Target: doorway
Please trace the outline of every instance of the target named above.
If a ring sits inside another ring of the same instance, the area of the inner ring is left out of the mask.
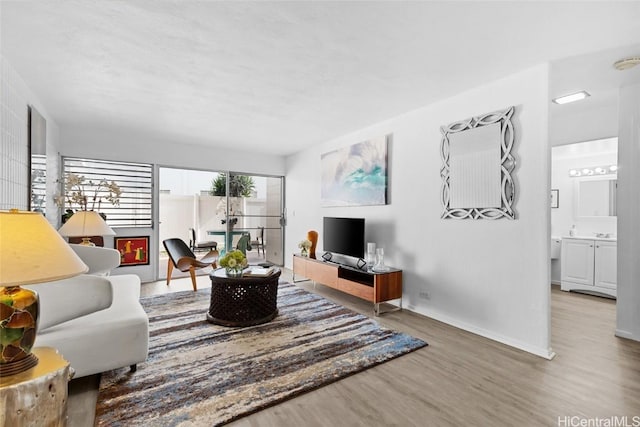
[[[555,285],[561,285],[562,268],[562,256],[561,252],[562,238],[573,234],[577,237],[588,237],[605,236],[613,238],[617,235],[617,219],[615,211],[616,191],[599,192],[585,186],[605,183],[607,191],[612,183],[615,190],[617,163],[618,138],[615,137],[552,147],[551,166],[551,189],[555,198],[551,208],[551,282]]]

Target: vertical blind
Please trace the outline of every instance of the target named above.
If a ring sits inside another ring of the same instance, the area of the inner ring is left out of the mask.
[[[151,164],[145,164],[126,162],[105,161],[99,160],[65,157],[63,163],[65,182],[67,182],[71,174],[82,179],[79,185],[87,199],[87,209],[98,211],[106,216],[106,221],[110,227],[152,227],[152,180],[153,169]],[[121,191],[118,205],[113,205],[107,198],[109,194],[109,189],[105,184],[113,183],[117,184]],[[80,207],[69,202],[69,195],[65,193],[64,208],[76,210]]]

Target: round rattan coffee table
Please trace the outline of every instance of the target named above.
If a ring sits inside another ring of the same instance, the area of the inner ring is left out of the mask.
[[[210,307],[207,316],[207,321],[218,325],[238,327],[255,325],[268,322],[277,316],[277,299],[278,281],[282,271],[276,267],[271,275],[264,277],[227,277],[224,268],[213,271],[209,275],[212,283]]]

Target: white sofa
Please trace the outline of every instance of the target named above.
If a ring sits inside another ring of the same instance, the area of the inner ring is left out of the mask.
[[[97,247],[88,247],[71,244],[72,247],[89,268],[89,273],[68,279],[36,285],[27,286],[38,292],[40,299],[40,309],[39,328],[35,343],[36,347],[46,346],[56,348],[71,365],[75,372],[74,379],[122,367],[129,366],[135,371],[137,363],[145,361],[148,353],[148,318],[139,301],[140,295],[140,278],[133,274],[112,276],[108,273],[120,264],[120,255],[117,250]]]

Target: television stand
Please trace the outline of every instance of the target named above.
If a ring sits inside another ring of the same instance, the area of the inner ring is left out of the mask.
[[[293,277],[294,283],[303,280],[296,280],[296,275],[304,277],[308,280],[322,284],[373,303],[375,316],[388,312],[402,309],[402,270],[390,268],[387,272],[372,272],[346,266],[294,254],[293,261]],[[380,303],[398,299],[399,303],[397,309],[380,312]]]

